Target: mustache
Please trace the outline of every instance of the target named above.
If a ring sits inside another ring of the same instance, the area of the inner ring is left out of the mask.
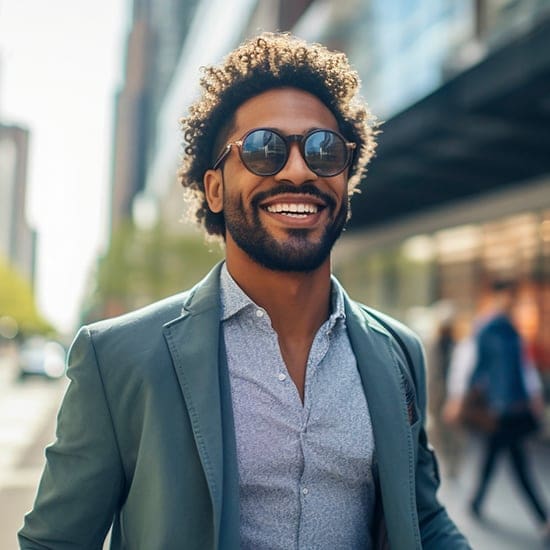
[[[251,203],[255,208],[262,202],[268,199],[284,194],[310,195],[317,198],[321,199],[329,208],[336,208],[336,201],[329,195],[320,191],[315,185],[306,183],[299,186],[286,183],[282,183],[269,190],[260,192],[252,199]]]

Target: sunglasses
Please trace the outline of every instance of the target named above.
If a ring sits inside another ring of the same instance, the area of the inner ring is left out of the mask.
[[[330,177],[338,175],[350,165],[356,144],[352,142],[347,142],[343,136],[335,131],[327,129],[314,129],[303,135],[291,135],[285,136],[274,130],[267,128],[251,129],[240,139],[227,144],[213,165],[213,169],[217,169],[229,153],[233,145],[238,147],[241,160],[248,170],[258,176],[270,176],[279,172],[287,164],[291,142],[298,142],[302,157],[309,169],[317,175],[323,177]]]

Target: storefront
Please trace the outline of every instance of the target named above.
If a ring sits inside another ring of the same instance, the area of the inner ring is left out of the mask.
[[[493,193],[482,198],[463,202],[454,206],[376,229],[352,233],[343,239],[335,253],[335,271],[353,297],[386,311],[411,324],[424,336],[430,331],[429,309],[444,300],[453,307],[456,317],[457,338],[466,336],[474,319],[484,310],[488,286],[491,281],[504,279],[515,281],[518,286],[518,299],[514,314],[519,328],[528,343],[538,367],[550,375],[550,180],[511,191]]]

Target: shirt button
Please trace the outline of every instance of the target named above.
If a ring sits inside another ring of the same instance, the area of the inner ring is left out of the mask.
[[[307,495],[309,492],[308,488],[306,487],[305,486],[302,490],[303,495]]]
[[[278,378],[281,382],[282,381],[286,380],[286,375],[284,373],[280,373],[278,374]]]
[[[256,315],[259,319],[260,318],[264,316],[264,311],[259,309],[257,310],[256,311]]]

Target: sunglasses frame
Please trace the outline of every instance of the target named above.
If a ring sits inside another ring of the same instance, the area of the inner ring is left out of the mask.
[[[332,129],[320,128],[313,129],[304,134],[294,134],[286,136],[272,128],[260,127],[249,130],[240,139],[227,143],[220,154],[214,162],[212,169],[216,170],[229,154],[233,145],[237,146],[240,158],[244,166],[252,173],[259,176],[273,176],[282,170],[288,161],[290,150],[290,146],[293,141],[298,143],[301,155],[304,161],[310,170],[320,177],[333,177],[342,173],[351,163],[353,159],[353,153],[357,146],[355,142],[348,142],[342,134]],[[271,132],[280,138],[285,145],[286,153],[286,157],[284,162],[281,167],[274,171],[266,173],[259,173],[251,169],[242,155],[242,146],[247,137],[253,133],[262,130]],[[319,174],[310,165],[305,155],[304,147],[306,141],[309,137],[318,132],[328,132],[339,137],[345,145],[347,153],[347,157],[343,167],[335,172],[328,174]]]

